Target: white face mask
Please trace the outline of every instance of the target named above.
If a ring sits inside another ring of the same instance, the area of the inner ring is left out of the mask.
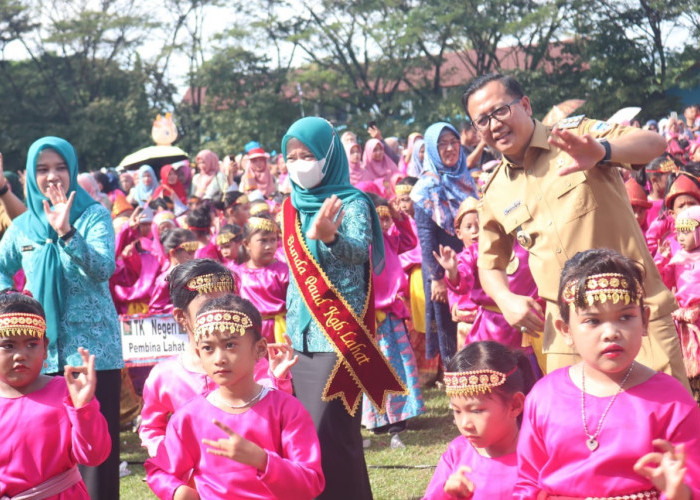
[[[289,177],[295,184],[304,189],[311,189],[319,185],[325,176],[326,165],[326,161],[331,155],[334,148],[334,141],[335,135],[333,135],[330,147],[326,157],[319,160],[293,160],[287,162],[287,166]]]

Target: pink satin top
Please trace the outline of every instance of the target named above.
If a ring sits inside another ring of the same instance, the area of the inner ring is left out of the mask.
[[[384,234],[385,266],[381,273],[374,276],[375,304],[376,309],[386,312],[390,312],[401,319],[409,317],[409,312],[402,298],[407,287],[408,280],[399,260],[400,254],[415,247],[418,239],[411,225],[409,216],[402,219],[395,219],[394,224],[395,230]]]

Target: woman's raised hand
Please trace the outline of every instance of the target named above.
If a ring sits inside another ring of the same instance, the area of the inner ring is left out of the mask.
[[[307,233],[307,238],[323,241],[326,245],[335,241],[337,232],[343,218],[344,214],[342,210],[342,201],[335,194],[324,201]]]
[[[47,219],[52,228],[58,233],[59,237],[64,235],[70,231],[70,212],[75,196],[74,190],[67,199],[60,184],[50,183],[47,189],[47,195],[51,203],[51,207],[48,201],[44,200],[43,205],[44,210]]]

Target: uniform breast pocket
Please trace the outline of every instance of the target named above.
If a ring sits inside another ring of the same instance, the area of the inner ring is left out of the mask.
[[[578,218],[595,209],[597,205],[593,191],[588,182],[584,172],[576,172],[560,178],[558,183],[554,185],[552,191],[556,199],[556,211],[561,222],[569,222]]]
[[[503,222],[503,227],[506,233],[509,234],[513,233],[518,227],[532,220],[532,217],[526,205],[521,204],[508,212]]]

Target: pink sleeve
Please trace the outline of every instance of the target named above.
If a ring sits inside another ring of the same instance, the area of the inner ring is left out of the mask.
[[[394,219],[394,223],[398,233],[399,238],[397,250],[397,255],[411,250],[416,247],[418,241],[410,220],[408,216],[404,215],[399,219]]]
[[[671,255],[664,255],[658,251],[653,258],[655,264],[658,269],[663,281],[667,288],[672,289],[675,285],[675,271],[674,266],[669,263],[671,259]]]
[[[281,425],[282,429],[281,436],[284,458],[272,451],[267,450],[268,458],[266,470],[259,477],[271,491],[276,498],[312,498],[318,496],[323,490],[325,486],[325,480],[321,467],[321,459],[320,446],[311,417],[299,403],[293,405],[288,405],[288,411],[283,415],[284,421]]]
[[[149,376],[144,384],[143,393],[143,406],[141,414],[142,420],[138,432],[143,447],[147,449],[149,456],[154,457],[160,444],[164,439],[170,413],[170,409],[164,404],[159,396],[157,388],[158,383],[155,377]]]
[[[450,445],[441,457],[423,498],[425,500],[450,500],[458,498],[444,492],[444,488],[445,484],[449,477],[457,468],[457,461],[453,455],[453,447]]]
[[[476,260],[472,258],[472,255],[465,249],[457,255],[458,265],[458,283],[455,285],[450,282],[446,274],[444,279],[449,289],[460,295],[470,295],[475,282],[475,274],[477,271]]]
[[[147,460],[144,465],[147,476],[147,484],[159,499],[172,499],[176,491],[180,486],[187,485],[188,480],[195,465],[194,459],[187,453],[186,444],[183,440],[181,430],[176,424],[177,423],[174,418],[169,425],[162,445],[158,448],[156,456]]]
[[[291,373],[289,371],[284,378],[276,378],[270,368],[268,359],[263,357],[258,360],[255,366],[254,377],[256,382],[260,383],[262,385],[283,391],[289,394],[293,394]]]
[[[82,408],[76,409],[73,405],[70,397],[66,397],[63,402],[72,426],[72,437],[71,442],[73,455],[78,463],[89,466],[97,466],[106,460],[110,453],[112,444],[106,420],[100,412],[99,402],[94,398]]]
[[[513,490],[513,497],[518,499],[527,500],[535,499],[539,491],[539,472],[546,460],[547,455],[542,438],[535,424],[535,409],[537,402],[531,397],[526,400],[522,425],[520,431],[517,449],[518,467],[518,474],[517,481]]]
[[[127,222],[122,228],[116,235],[115,240],[115,254],[117,257],[120,256],[125,247],[130,243],[138,238],[138,234],[136,229],[131,227]]]

